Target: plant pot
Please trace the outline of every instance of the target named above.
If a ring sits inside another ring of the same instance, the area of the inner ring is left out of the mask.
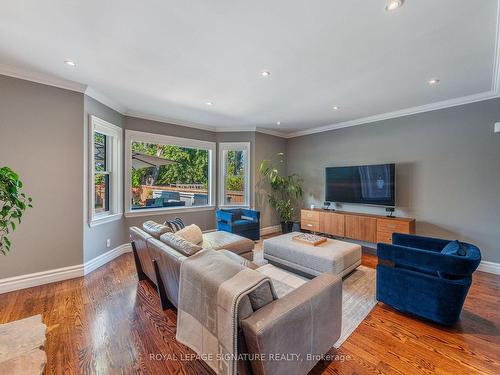
[[[293,222],[289,221],[291,222],[281,222],[281,226],[282,232],[283,234],[291,232],[293,227]]]

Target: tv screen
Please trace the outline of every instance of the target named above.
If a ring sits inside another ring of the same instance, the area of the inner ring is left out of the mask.
[[[395,206],[395,164],[380,164],[378,165],[352,166],[350,167],[327,167],[325,171],[325,200],[329,202],[350,203],[372,205],[377,205],[391,207]]]

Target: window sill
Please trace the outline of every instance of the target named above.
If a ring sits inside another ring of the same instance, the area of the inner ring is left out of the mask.
[[[163,208],[143,209],[125,212],[125,218],[134,217],[139,217],[160,215],[164,214],[190,212],[213,211],[217,208],[214,206],[202,206],[198,207],[194,207],[170,208]]]
[[[251,208],[250,205],[220,205],[219,204],[218,209],[236,209],[238,208],[249,209]]]
[[[93,227],[104,224],[119,220],[123,217],[123,213],[116,213],[118,214],[113,214],[109,215],[101,216],[94,217],[92,221],[89,222],[89,227]]]

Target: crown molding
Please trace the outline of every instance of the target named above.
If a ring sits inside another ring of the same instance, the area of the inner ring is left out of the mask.
[[[270,135],[283,138],[288,138],[288,134],[283,132],[275,131],[267,129],[260,128],[256,128],[255,131],[259,133]]]
[[[366,124],[373,123],[384,120],[392,119],[406,116],[448,108],[476,102],[496,98],[500,96],[499,94],[493,91],[489,91],[481,93],[452,99],[428,104],[396,111],[376,115],[367,117],[328,125],[291,133],[286,135],[286,138],[293,138],[318,133],[349,127]]]
[[[85,90],[84,94],[107,106],[123,115],[126,111],[126,107],[123,106],[117,102],[91,87],[89,85]]]
[[[88,86],[74,81],[63,79],[47,73],[43,73],[18,67],[10,66],[11,65],[0,64],[0,74],[11,77],[29,81],[64,89],[77,92],[84,93]]]
[[[153,121],[168,124],[181,126],[193,128],[212,132],[216,133],[216,127],[189,122],[180,121],[165,117],[156,115],[152,115],[141,112],[128,110],[121,114],[125,115],[124,116]]]

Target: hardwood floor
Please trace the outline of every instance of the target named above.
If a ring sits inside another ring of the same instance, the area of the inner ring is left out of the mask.
[[[132,254],[125,254],[85,277],[0,295],[0,324],[41,313],[43,320],[49,327],[46,346],[48,361],[44,374],[212,374],[207,365],[189,357],[193,352],[175,341],[176,315],[174,310],[161,311],[159,299],[154,288],[146,282],[137,282]],[[460,321],[455,327],[447,329],[408,317],[379,303],[339,350],[330,351],[344,359],[319,363],[310,374],[500,374],[500,277],[477,271]],[[377,257],[363,254],[362,264],[375,268]]]

